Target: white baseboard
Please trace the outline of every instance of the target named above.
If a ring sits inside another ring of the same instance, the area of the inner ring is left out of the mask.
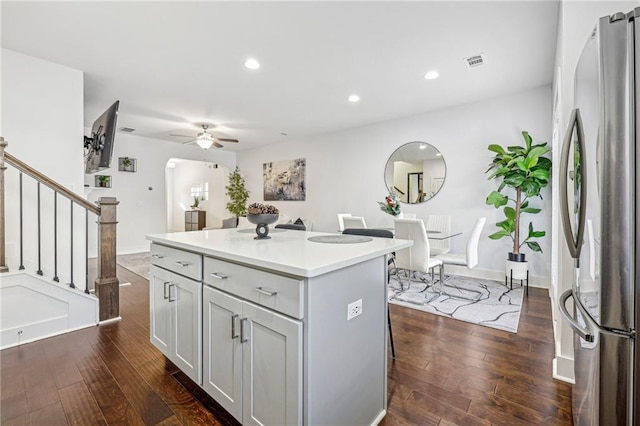
[[[463,266],[449,265],[445,265],[445,274],[449,273],[467,277],[494,280],[504,282],[505,278],[504,271],[500,270],[492,270],[476,268],[470,269]],[[529,286],[539,288],[550,288],[550,277],[539,276],[535,275],[530,275]],[[520,280],[514,280],[514,285],[520,285]]]
[[[575,384],[574,367],[574,360],[569,358],[560,356],[556,356],[553,360],[553,378],[572,384]]]

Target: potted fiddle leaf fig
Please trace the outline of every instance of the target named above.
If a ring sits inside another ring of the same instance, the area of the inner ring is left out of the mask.
[[[246,188],[244,178],[241,176],[240,169],[236,166],[235,170],[229,174],[229,183],[226,187],[225,185],[226,193],[230,200],[226,205],[227,210],[234,215],[236,219],[236,224],[238,217],[247,215],[247,203],[249,196],[249,192]]]
[[[488,195],[486,199],[486,204],[493,205],[497,210],[502,208],[505,218],[495,224],[500,229],[488,237],[494,241],[508,236],[513,242],[512,250],[508,257],[508,262],[525,262],[525,254],[520,252],[521,248],[525,245],[534,252],[542,252],[540,245],[534,240],[545,236],[546,232],[542,230],[535,230],[530,221],[523,236],[523,214],[538,214],[542,209],[530,205],[530,201],[536,198],[542,199],[540,191],[549,184],[552,165],[551,160],[545,156],[549,151],[546,142],[535,144],[528,132],[522,131],[525,146],[509,146],[505,148],[496,144],[489,145],[488,150],[495,154],[489,168],[485,173],[490,173],[488,179],[494,179],[499,181],[499,187]]]

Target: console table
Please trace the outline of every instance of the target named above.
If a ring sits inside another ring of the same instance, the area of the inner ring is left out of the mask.
[[[203,229],[206,225],[206,212],[199,210],[194,210],[190,211],[185,211],[185,231],[198,231]]]

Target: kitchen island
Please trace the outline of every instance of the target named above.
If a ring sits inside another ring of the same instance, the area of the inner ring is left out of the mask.
[[[411,246],[412,241],[366,237],[337,235],[289,230],[272,230],[271,239],[255,240],[254,230],[223,229],[219,230],[149,235],[152,257],[150,288],[151,343],[244,425],[297,425],[301,424],[361,425],[378,424],[386,413],[387,353],[387,254]],[[327,236],[333,243],[313,242],[308,238]]]

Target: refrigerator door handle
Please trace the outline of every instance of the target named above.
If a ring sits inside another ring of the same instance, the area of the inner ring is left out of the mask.
[[[564,232],[570,254],[575,259],[579,259],[583,240],[585,223],[587,187],[585,160],[585,151],[583,126],[579,109],[575,107],[571,114],[568,127],[563,144],[561,156],[560,185],[560,204],[563,227]],[[576,141],[578,153],[578,159],[577,170],[574,170],[574,182],[580,178],[580,193],[579,214],[577,228],[577,233],[574,239],[573,230],[571,226],[569,201],[567,196],[568,184],[567,176],[568,174],[569,160],[575,161],[575,154],[571,156],[571,141],[574,127],[578,135]]]
[[[570,315],[566,307],[566,302],[569,297],[574,298],[573,291],[571,289],[566,291],[561,295],[559,303],[559,308],[562,314],[568,322],[569,326],[573,329],[573,331],[577,334],[583,339],[588,342],[594,342],[594,336],[592,332],[586,327],[583,328],[578,322],[577,320]],[[575,304],[582,313],[582,311],[580,303],[574,300]]]

